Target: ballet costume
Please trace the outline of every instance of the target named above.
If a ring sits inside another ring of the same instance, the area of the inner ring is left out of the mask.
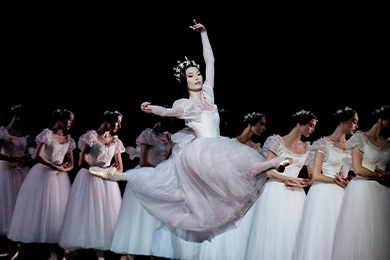
[[[250,260],[267,259],[291,259],[294,245],[302,215],[306,194],[303,188],[294,188],[286,186],[284,182],[272,178],[267,181],[263,192],[258,201],[259,204],[252,216],[252,226],[249,232],[246,254],[246,259]],[[273,135],[268,137],[263,147],[265,154],[271,151],[278,156],[293,158],[293,163],[286,167],[284,172],[280,174],[292,177],[298,177],[300,171],[304,165],[307,165],[311,156],[309,150],[311,145],[306,142],[306,152],[303,154],[295,154],[287,149],[283,139],[280,135]]]
[[[158,220],[147,212],[140,202],[135,196],[131,188],[126,187],[123,197],[118,219],[111,246],[111,251],[120,254],[143,255],[153,255],[151,248],[152,241],[154,232],[160,224]],[[148,145],[148,161],[154,165],[158,165],[162,161],[166,160],[170,153],[173,144],[169,141],[164,141],[157,137],[156,133],[152,129],[147,128],[136,138],[136,148],[132,147],[126,147],[126,151],[132,160],[133,159],[140,156],[141,145],[144,144]]]
[[[376,181],[358,175],[351,180],[346,189],[337,224],[333,248],[332,259],[354,260],[365,259],[377,260],[390,258],[390,249],[389,245],[390,237],[390,188],[380,184]],[[390,147],[382,149],[372,144],[362,131],[357,131],[347,142],[347,148],[352,149],[356,147],[363,153],[362,166],[374,172],[376,164],[380,169],[385,170],[390,160]]]
[[[245,260],[246,252],[246,247],[250,230],[252,226],[253,214],[256,208],[259,204],[259,198],[248,211],[245,215],[237,225],[237,227],[215,237],[210,241],[205,241],[200,244],[198,256],[198,260],[213,260],[217,259],[234,260]],[[251,147],[254,149],[261,155],[265,157],[262,149],[260,143],[257,143],[255,147]],[[236,140],[235,138],[232,140]]]
[[[122,199],[118,183],[109,181],[89,174],[88,169],[81,168],[77,174],[72,186],[65,213],[63,226],[60,238],[59,245],[66,250],[93,249],[105,251],[110,249],[119,212]],[[89,145],[90,149],[86,160],[91,164],[103,167],[109,166],[114,155],[119,153],[123,153],[125,149],[121,141],[115,135],[111,144],[104,144],[99,141],[97,131],[91,130],[79,137],[78,146],[80,150],[83,144]]]
[[[128,180],[128,185],[148,212],[162,222],[172,232],[177,236],[185,240],[199,242],[208,240],[234,226],[235,221],[239,221],[259,196],[266,179],[266,170],[278,167],[283,160],[266,161],[255,150],[234,140],[219,135],[219,116],[217,108],[214,102],[214,93],[211,87],[204,85],[202,89],[203,95],[213,106],[213,110],[203,110],[190,99],[181,99],[174,102],[173,107],[181,106],[185,112],[177,118],[183,119],[193,133],[180,132],[172,136],[172,140],[175,144],[172,157],[154,167],[144,167],[130,170],[123,174],[115,175],[109,178],[121,179],[120,175],[125,175]]]
[[[30,169],[20,190],[17,198],[13,215],[8,233],[8,237],[10,240],[27,243],[42,243],[53,244],[58,243],[60,233],[63,222],[63,218],[71,185],[69,177],[67,172],[56,171],[52,167],[39,163],[37,163]],[[66,142],[62,143],[57,142],[52,136],[52,131],[48,129],[44,129],[40,134],[36,136],[36,142],[45,144],[42,157],[51,162],[58,162],[62,163],[66,154],[75,148],[75,142],[68,134]]]
[[[293,259],[301,260],[306,259],[330,260],[331,258],[336,225],[344,194],[344,188],[334,183],[327,183],[316,181],[310,186],[305,202],[302,219],[298,233],[297,239],[293,254]],[[310,150],[312,158],[310,165],[313,164],[315,153],[318,152],[325,154],[322,165],[322,174],[329,177],[334,178],[334,174],[340,174],[343,178],[347,177],[349,169],[349,163],[351,159],[350,151],[340,149],[334,146],[332,141],[327,137],[323,137],[313,143]]]
[[[6,236],[9,228],[18,193],[27,174],[29,167],[13,162],[0,160],[0,236]],[[19,137],[9,134],[7,128],[1,125],[0,130],[0,143],[2,144],[1,153],[12,156],[22,156],[26,153],[28,144],[31,138],[29,135]]]

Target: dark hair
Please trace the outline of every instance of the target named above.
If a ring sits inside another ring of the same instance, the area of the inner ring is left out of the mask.
[[[102,116],[104,121],[110,122],[114,122],[117,121],[118,117],[118,116],[122,116],[122,115],[119,111],[115,110],[117,111],[107,111],[103,112]]]
[[[9,110],[9,113],[13,115],[14,116],[22,116],[22,117],[28,114],[29,110],[28,106],[23,104],[13,105]]]
[[[388,105],[386,105],[374,110],[375,111],[370,114],[374,116],[376,120],[381,119],[385,119],[389,117],[390,117],[390,106]]]
[[[184,86],[188,86],[187,85],[186,70],[189,68],[194,67],[198,69],[200,72],[200,70],[197,66],[193,65],[190,65],[186,66],[181,69],[179,75],[180,73],[180,85]]]
[[[71,114],[75,114],[73,112],[67,109],[55,109],[52,114],[55,120],[58,121],[58,120],[65,121],[70,119]]]
[[[337,126],[339,123],[346,122],[352,118],[354,117],[354,116],[357,112],[349,107],[348,106],[343,109],[340,109],[336,111],[333,115],[332,120]]]
[[[266,116],[264,114],[256,112],[252,112],[254,113],[249,113],[244,116],[244,118],[243,122],[245,125],[250,124],[252,126],[254,125],[262,119],[260,118],[266,118]]]
[[[299,123],[301,125],[305,125],[309,123],[312,119],[314,119],[318,120],[316,116],[310,111],[306,111],[302,109],[302,110],[299,111],[292,115],[291,120],[292,124],[293,122],[293,126],[294,126]]]

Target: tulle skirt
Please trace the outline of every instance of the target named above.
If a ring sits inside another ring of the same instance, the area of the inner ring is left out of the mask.
[[[71,192],[66,209],[63,226],[59,243],[60,247],[70,250],[74,250],[84,248],[90,248],[102,250],[109,250],[111,245],[122,199],[118,183],[106,180],[89,174],[87,169],[82,168],[78,173],[71,187]]]
[[[26,176],[29,169],[28,167],[18,167],[18,165],[8,162],[4,161],[0,161],[0,236],[4,236],[7,235],[12,216],[19,191]]]
[[[32,167],[28,174],[19,192],[16,203],[8,234],[8,238],[14,241],[18,241],[26,243],[58,243],[60,233],[63,222],[63,218],[71,185],[68,173],[55,171],[50,167],[39,163]]]
[[[161,221],[177,236],[186,240],[200,242],[209,239],[233,226],[235,222],[241,218],[257,199],[266,180],[266,174],[261,174],[256,177],[252,177],[254,166],[265,160],[257,151],[232,139],[224,137],[214,137],[212,138],[199,138],[190,142],[173,157],[161,163],[154,168],[142,168],[129,170],[129,184],[135,195],[140,200],[147,211]]]
[[[160,223],[157,219],[148,213],[137,198],[136,199],[131,188],[126,188],[124,193],[121,207],[111,246],[111,251],[122,254],[143,255],[152,255],[151,246],[154,233]]]
[[[306,195],[304,190],[300,188],[289,189],[284,183],[274,179],[270,179],[265,186],[264,191],[259,199],[259,204],[254,213],[252,224],[247,245],[246,259],[250,260],[267,259],[291,259],[294,246],[299,226],[302,216]]]
[[[377,260],[390,258],[390,248],[389,244],[390,238],[390,227],[389,223],[390,217],[390,188],[379,184],[375,181],[367,180],[360,177],[355,177],[349,184],[346,189],[337,224],[332,259],[354,260],[365,259]]]
[[[310,188],[305,203],[302,219],[297,238],[296,244],[294,248],[293,259],[300,260],[308,259],[309,260],[313,259],[320,260],[330,260],[332,255],[332,251],[337,221],[341,206],[344,194],[344,189],[335,184],[328,183],[314,182]]]
[[[259,204],[260,199],[258,199],[245,215],[240,222],[237,227],[219,235],[215,237],[210,241],[204,241],[200,246],[198,255],[199,255],[198,259],[205,260],[213,260],[217,259],[232,260],[245,260],[246,254],[246,248],[249,235],[249,232],[252,227],[252,221],[257,221],[252,219],[256,208]]]

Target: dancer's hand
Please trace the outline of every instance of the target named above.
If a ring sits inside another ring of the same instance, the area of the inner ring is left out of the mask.
[[[203,32],[207,31],[206,30],[206,28],[204,27],[205,26],[199,23],[197,23],[195,19],[193,19],[194,23],[194,25],[192,26],[190,26],[190,28],[200,33]]]
[[[388,187],[390,187],[390,172],[386,172],[382,170],[377,166],[376,166],[374,170],[377,176],[377,180],[379,183]]]
[[[152,109],[147,107],[152,103],[148,102],[143,102],[141,105],[141,110],[146,113],[151,113],[152,111]]]
[[[341,177],[341,175],[340,174],[336,174],[335,177],[335,179],[333,180],[336,184],[345,189],[347,186],[349,182],[350,181],[346,178]]]

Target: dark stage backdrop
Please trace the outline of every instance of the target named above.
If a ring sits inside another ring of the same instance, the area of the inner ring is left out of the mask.
[[[173,77],[173,68],[177,59],[184,60],[184,55],[199,62],[204,70],[200,35],[188,28],[193,18],[206,26],[215,57],[215,102],[219,107],[228,109],[236,134],[242,129],[240,123],[242,116],[249,112],[258,111],[268,115],[268,129],[261,138],[261,142],[271,134],[286,134],[290,129],[286,122],[293,113],[303,108],[314,112],[320,120],[311,141],[331,133],[334,127],[329,125],[329,118],[337,109],[350,106],[359,112],[361,129],[366,130],[369,125],[369,113],[377,107],[389,103],[388,45],[384,38],[389,33],[380,7],[352,6],[269,6],[260,5],[220,6],[212,9],[197,2],[187,7],[181,5],[171,6],[164,5],[156,6],[150,3],[136,6],[108,6],[104,5],[82,6],[17,6],[3,9],[2,38],[0,120],[1,125],[8,124],[10,118],[7,113],[10,106],[20,103],[27,103],[31,108],[30,125],[33,133],[38,133],[44,128],[51,127],[50,114],[56,108],[69,108],[77,114],[71,134],[76,139],[87,130],[99,128],[99,115],[106,110],[120,110],[124,116],[122,129],[117,133],[126,145],[134,145],[135,138],[146,127],[150,127],[149,120],[139,109],[141,101],[150,101],[155,104],[171,106],[175,99],[188,96],[186,90],[180,87]]]

